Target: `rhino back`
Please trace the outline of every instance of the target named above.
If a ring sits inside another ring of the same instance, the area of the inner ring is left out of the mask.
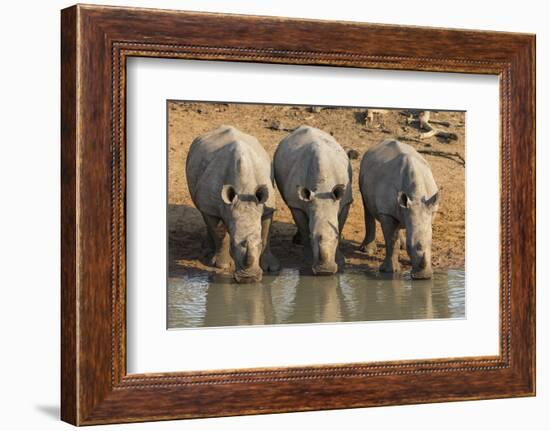
[[[303,186],[315,192],[330,192],[337,183],[346,185],[346,193],[342,201],[342,206],[351,202],[351,167],[348,156],[338,142],[330,135],[318,129],[307,126],[301,126],[280,142],[274,157],[274,162],[277,185],[287,205],[296,208],[301,208],[304,204],[296,195],[297,186]]]
[[[191,145],[187,159],[186,168],[188,187],[195,206],[201,211],[214,216],[219,215],[222,202],[220,193],[223,185],[228,184],[233,185],[238,193],[249,194],[254,194],[258,186],[265,184],[269,190],[269,197],[265,205],[266,212],[274,211],[275,207],[275,194],[273,184],[273,171],[270,159],[265,150],[255,138],[242,132],[231,126],[222,126],[196,138]]]
[[[434,195],[438,189],[428,162],[411,146],[394,140],[388,140],[380,143],[366,152],[361,164],[360,177],[359,182],[362,194],[366,195],[369,209],[376,217],[382,212],[397,217],[399,213],[397,199],[397,193],[400,191],[404,192],[412,199],[424,197],[428,198]]]

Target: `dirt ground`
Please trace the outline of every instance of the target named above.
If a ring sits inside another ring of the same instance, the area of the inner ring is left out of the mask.
[[[299,125],[306,124],[330,132],[346,150],[352,149],[358,151],[358,158],[351,161],[353,169],[353,201],[343,233],[342,250],[346,258],[346,265],[373,270],[380,265],[384,256],[384,244],[381,229],[377,222],[377,255],[370,257],[357,250],[364,236],[364,221],[361,195],[357,183],[361,158],[365,151],[384,139],[396,138],[411,145],[418,150],[458,154],[465,159],[465,112],[431,111],[430,121],[448,122],[451,126],[438,125],[434,127],[456,134],[457,140],[449,140],[434,136],[419,140],[420,130],[417,122],[407,123],[407,111],[396,109],[374,114],[371,122],[366,118],[367,108],[324,108],[304,106],[206,103],[170,101],[168,105],[168,187],[169,277],[178,276],[189,270],[215,271],[200,262],[203,256],[202,243],[206,230],[200,214],[191,201],[185,175],[185,163],[189,147],[195,137],[222,124],[232,125],[244,132],[255,136],[271,156],[282,138]],[[434,269],[464,268],[465,255],[465,168],[457,156],[451,159],[437,155],[423,154],[431,167],[437,184],[442,190],[440,209],[433,226],[432,256]],[[291,243],[296,230],[289,210],[278,194],[271,241],[273,251],[284,267],[301,266],[302,247]],[[407,266],[409,261],[406,251],[402,249],[400,259]]]

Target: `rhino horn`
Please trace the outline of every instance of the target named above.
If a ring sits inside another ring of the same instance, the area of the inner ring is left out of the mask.
[[[254,264],[255,258],[251,245],[249,241],[247,241],[247,248],[245,257],[244,262],[244,267],[247,268],[251,268]]]
[[[419,264],[419,269],[422,270],[426,268],[427,264],[426,256],[427,255],[423,254]]]
[[[327,248],[322,242],[322,238],[320,235],[319,240],[319,261],[322,265],[326,263],[330,260]]]

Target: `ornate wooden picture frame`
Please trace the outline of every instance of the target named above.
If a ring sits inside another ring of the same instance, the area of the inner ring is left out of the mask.
[[[340,22],[78,5],[62,11],[61,41],[62,201],[62,235],[61,416],[64,421],[77,425],[329,409],[525,396],[535,395],[535,35]],[[237,370],[143,374],[126,373],[125,150],[126,59],[133,56],[205,60],[340,66],[344,67],[491,74],[500,77],[501,201],[500,232],[500,355],[494,356]]]

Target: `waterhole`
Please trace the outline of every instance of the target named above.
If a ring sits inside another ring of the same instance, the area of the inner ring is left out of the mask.
[[[264,275],[262,282],[251,284],[235,284],[230,276],[201,273],[191,273],[182,277],[168,278],[168,329],[187,328],[263,325],[333,323],[342,322],[389,321],[416,319],[465,318],[465,273],[463,268],[434,273],[431,280],[412,280],[409,273],[389,275],[376,272],[350,271],[331,276],[303,275],[297,268],[286,268],[277,275]]]

